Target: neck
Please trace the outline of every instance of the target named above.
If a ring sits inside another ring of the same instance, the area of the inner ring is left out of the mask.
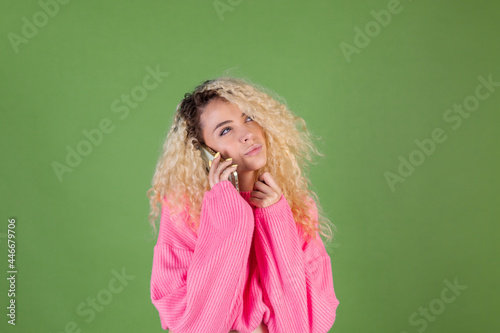
[[[255,171],[251,171],[238,173],[238,178],[239,188],[240,192],[252,191],[253,189],[255,181],[256,182],[258,178],[258,170],[253,170]]]

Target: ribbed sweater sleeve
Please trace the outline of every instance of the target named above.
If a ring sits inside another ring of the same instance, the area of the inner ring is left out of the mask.
[[[194,248],[181,245],[190,243],[184,240],[187,234],[179,231],[173,226],[169,210],[166,205],[162,205],[162,214],[158,241],[154,249],[151,284],[151,300],[158,310],[163,330],[169,329],[175,333],[187,333],[214,332],[227,333],[242,308],[242,297],[247,271],[248,260],[255,223],[252,209],[228,180],[217,183],[210,191],[205,192],[202,205],[200,224],[196,241],[192,243]]]
[[[306,332],[323,333],[329,331],[335,321],[336,311],[339,302],[335,296],[330,258],[317,231],[316,234],[317,242],[313,240],[305,242],[301,234],[301,228],[298,228],[289,205],[283,194],[279,201],[271,206],[255,209],[255,247],[264,293],[264,301],[273,311],[268,322],[269,332]],[[311,198],[311,207],[317,221],[317,207]]]

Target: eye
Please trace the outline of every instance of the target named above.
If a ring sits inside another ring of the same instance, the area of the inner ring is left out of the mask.
[[[221,136],[225,135],[228,132],[224,132],[227,130],[231,130],[231,128],[232,127],[229,126],[225,127],[221,130],[220,135]],[[248,117],[247,115],[246,120],[250,119],[250,121],[253,121],[253,117],[252,119],[249,115]]]
[[[226,129],[229,130],[232,128],[228,126],[226,127],[225,127],[221,130],[220,135],[221,136],[225,135],[225,131]]]

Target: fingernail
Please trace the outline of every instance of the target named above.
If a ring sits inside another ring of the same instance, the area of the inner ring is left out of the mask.
[[[229,167],[237,167],[239,165],[236,164],[234,164]]]
[[[211,168],[212,161],[210,159],[209,162],[209,167]]]
[[[228,159],[225,160],[228,161],[232,160],[232,158],[228,158]]]
[[[214,156],[214,158],[217,158],[219,154],[219,152],[217,152]]]

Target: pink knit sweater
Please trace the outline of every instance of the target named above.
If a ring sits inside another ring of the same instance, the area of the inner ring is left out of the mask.
[[[280,201],[268,207],[260,208],[249,205],[250,191],[238,193],[230,181],[221,181],[204,194],[198,236],[186,226],[176,227],[172,221],[168,208],[163,204],[158,240],[154,250],[151,281],[151,300],[159,312],[161,327],[174,333],[227,333],[231,330],[247,333],[254,331],[262,322],[267,326],[269,333],[289,333],[328,332],[334,323],[338,301],[335,295],[330,258],[317,232],[317,241],[304,242],[284,194]],[[317,208],[311,199],[313,210],[317,218]]]

